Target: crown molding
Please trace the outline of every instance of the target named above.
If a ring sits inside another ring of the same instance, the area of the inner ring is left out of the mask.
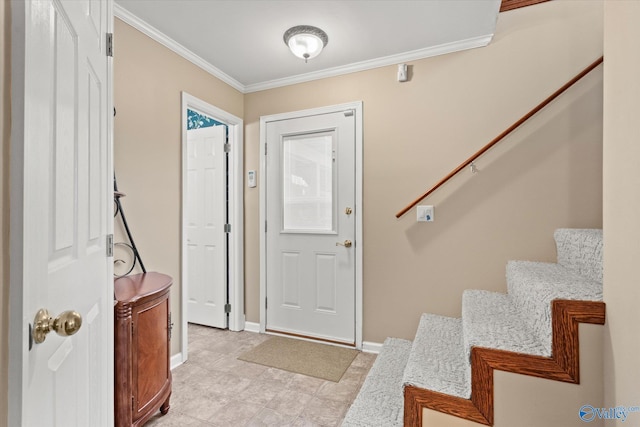
[[[440,45],[375,59],[364,61],[327,69],[315,72],[298,75],[245,86],[245,93],[255,92],[265,90],[337,76],[407,62],[464,50],[487,46],[492,39],[493,34],[486,35],[455,42]]]
[[[244,85],[225,73],[146,22],[114,2],[114,16],[135,28],[141,32],[232,87],[244,94],[343,75],[406,62],[418,60],[454,52],[487,46],[493,38],[493,33],[464,40],[398,54],[326,69],[315,72],[302,74],[248,85]]]
[[[157,29],[116,3],[114,3],[114,16],[135,28],[152,39],[163,45],[215,77],[221,80],[235,89],[243,93],[245,92],[245,86],[236,80],[191,51],[175,41]]]

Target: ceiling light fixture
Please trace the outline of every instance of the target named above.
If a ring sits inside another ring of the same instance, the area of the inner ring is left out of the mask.
[[[322,50],[328,43],[328,36],[324,31],[316,27],[307,25],[301,25],[290,28],[286,31],[283,37],[285,43],[290,49],[295,56],[305,60],[305,62],[319,55]]]

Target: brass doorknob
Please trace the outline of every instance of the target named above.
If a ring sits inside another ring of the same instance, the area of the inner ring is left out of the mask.
[[[70,310],[62,313],[55,318],[51,317],[46,309],[40,309],[37,313],[34,320],[34,325],[32,335],[35,343],[41,343],[45,341],[47,334],[53,330],[60,336],[69,336],[75,334],[80,328],[82,324],[82,316],[75,311]]]
[[[338,242],[336,242],[336,246],[343,246],[347,248],[350,248],[352,246],[352,242],[349,240],[345,240],[344,243]]]

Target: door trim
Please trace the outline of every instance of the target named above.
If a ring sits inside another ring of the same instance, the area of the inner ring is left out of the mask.
[[[199,111],[218,121],[227,125],[230,148],[229,155],[229,215],[231,230],[229,241],[228,256],[229,270],[228,274],[229,288],[228,298],[232,308],[229,318],[228,328],[232,331],[242,331],[245,327],[244,292],[244,269],[243,246],[244,225],[243,160],[243,120],[202,100],[183,91],[181,105],[182,110],[181,139],[182,161],[181,230],[181,290],[182,300],[181,313],[182,339],[181,343],[182,363],[188,359],[188,346],[187,303],[188,277],[185,264],[186,258],[186,237],[185,197],[186,185],[185,173],[186,169],[187,123],[187,109],[191,108]]]
[[[355,215],[356,222],[355,231],[355,330],[355,342],[357,350],[362,348],[363,312],[363,229],[362,221],[363,209],[363,128],[362,101],[348,103],[265,116],[260,117],[260,183],[266,183],[266,158],[265,154],[266,138],[266,124],[271,122],[324,114],[334,113],[349,110],[353,110],[355,114],[355,181],[356,186]],[[266,252],[266,185],[260,185],[260,333],[266,333]]]

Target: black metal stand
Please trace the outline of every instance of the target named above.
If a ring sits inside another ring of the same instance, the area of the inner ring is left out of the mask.
[[[115,210],[114,217],[120,214],[129,242],[129,244],[123,243],[116,243],[116,245],[124,245],[130,248],[133,253],[133,263],[126,273],[117,277],[126,276],[131,272],[136,265],[136,261],[138,262],[143,273],[146,273],[146,269],[143,263],[134,241],[125,216],[120,200],[121,197],[125,197],[123,193],[119,192],[115,175],[114,176],[114,196]],[[122,260],[114,260],[114,263],[121,262],[125,262]]]

